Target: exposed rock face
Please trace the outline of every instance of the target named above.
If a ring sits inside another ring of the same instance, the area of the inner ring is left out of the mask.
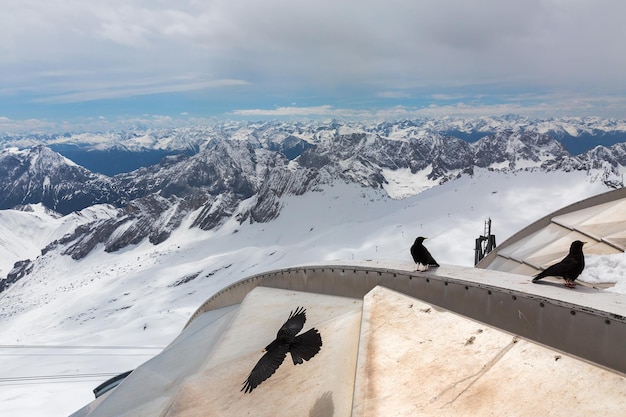
[[[44,146],[39,145],[31,149],[19,151],[14,149],[5,150],[0,153],[0,209],[11,208],[18,205],[42,203],[47,207],[62,214],[66,214],[98,203],[112,203],[119,204],[123,201],[120,194],[116,189],[116,185],[108,177],[92,173],[86,169],[75,164]]]
[[[110,253],[147,239],[154,244],[162,243],[191,214],[191,226],[211,231],[233,217],[240,222],[269,222],[279,216],[285,195],[301,195],[337,181],[358,183],[365,187],[381,189],[387,183],[385,172],[401,169],[424,173],[435,183],[441,183],[478,167],[492,169],[517,170],[523,169],[570,170],[603,169],[606,184],[621,186],[620,173],[626,163],[626,144],[621,143],[608,147],[598,147],[574,157],[557,141],[536,130],[513,129],[500,131],[470,142],[439,133],[415,134],[416,125],[407,122],[381,124],[369,129],[350,128],[335,122],[321,128],[316,125],[283,125],[272,123],[222,129],[207,136],[194,134],[189,146],[197,153],[169,156],[159,164],[110,177],[93,173],[43,146],[25,150],[7,149],[0,151],[0,209],[29,203],[40,203],[62,214],[103,203],[114,206],[114,215],[82,225],[42,250],[43,254],[54,249],[77,260],[84,257],[100,244]],[[3,285],[7,285],[27,273],[32,264],[28,262],[15,267]],[[174,137],[181,147],[185,140],[182,134],[161,137]]]
[[[10,271],[5,279],[0,279],[0,293],[26,275],[33,271],[34,266],[33,262],[29,259],[15,262],[13,269]]]

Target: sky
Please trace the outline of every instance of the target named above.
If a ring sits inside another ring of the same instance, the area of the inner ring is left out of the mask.
[[[294,0],[4,0],[0,17],[0,131],[60,129],[132,121],[156,124],[187,123],[213,119],[312,118],[405,118],[515,114],[534,117],[593,116],[622,119],[626,117],[626,57],[624,53],[626,2],[619,0],[453,0],[444,2],[432,0],[319,0],[315,2]]]

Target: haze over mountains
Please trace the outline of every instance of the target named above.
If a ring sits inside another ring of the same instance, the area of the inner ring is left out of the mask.
[[[279,142],[290,136],[312,143],[351,132],[361,132],[390,139],[405,140],[436,135],[449,136],[469,142],[474,142],[486,136],[505,131],[545,134],[557,140],[573,155],[578,155],[599,145],[608,147],[626,140],[626,121],[596,118],[565,118],[537,120],[514,116],[465,119],[449,118],[410,120],[383,122],[296,121],[290,122],[269,121],[261,122],[222,122],[207,125],[164,129],[156,129],[139,126],[132,130],[93,133],[79,132],[53,133],[34,133],[26,135],[3,134],[0,143],[0,148],[14,147],[29,148],[41,144],[45,145],[94,172],[113,175],[157,163],[165,156],[180,153],[194,154],[203,148],[210,139],[221,138],[247,139],[255,138],[262,143]]]

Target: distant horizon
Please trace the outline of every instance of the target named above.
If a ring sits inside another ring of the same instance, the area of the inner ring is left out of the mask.
[[[341,112],[333,113],[332,108],[324,107],[328,109],[327,115],[320,110],[309,115],[299,114],[292,108],[294,114],[288,115],[288,109],[281,109],[284,113],[250,113],[245,116],[217,117],[196,117],[186,114],[175,117],[170,116],[142,114],[135,117],[123,117],[108,119],[104,117],[79,119],[72,122],[43,119],[12,119],[0,115],[0,136],[55,135],[89,133],[93,134],[120,131],[142,130],[143,131],[176,128],[189,128],[230,123],[264,123],[268,122],[291,123],[323,123],[334,121],[348,124],[355,123],[367,123],[436,121],[449,119],[456,121],[489,120],[509,119],[514,118],[533,122],[579,120],[599,120],[611,122],[626,122],[626,117],[610,117],[574,115],[551,116],[545,115],[530,115],[515,113],[489,114],[423,114],[418,111],[412,112],[396,108],[394,112],[371,112],[362,111],[342,116]]]
[[[574,157],[600,146],[607,148],[626,142],[626,120],[591,118],[563,118],[535,119],[510,115],[500,117],[462,118],[418,118],[384,122],[346,121],[335,119],[311,120],[232,120],[178,127],[146,126],[100,132],[83,132],[31,133],[0,136],[0,153],[11,152],[16,148],[23,150],[33,149],[37,146],[44,146],[93,172],[111,176],[160,163],[164,157],[182,154],[193,155],[200,150],[205,142],[213,138],[222,138],[229,140],[275,141],[274,146],[287,137],[297,137],[304,141],[314,142],[339,135],[361,132],[367,135],[375,135],[384,141],[436,138],[441,135],[472,143],[493,135],[501,141],[510,135],[516,136],[523,133],[546,135],[558,142]]]

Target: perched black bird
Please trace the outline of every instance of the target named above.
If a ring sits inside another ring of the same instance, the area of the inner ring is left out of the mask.
[[[244,383],[241,390],[248,394],[261,383],[274,374],[285,358],[287,353],[290,352],[294,365],[301,364],[305,361],[309,360],[318,353],[322,345],[321,335],[314,327],[302,334],[297,335],[301,330],[306,320],[306,309],[297,306],[296,310],[291,312],[287,320],[278,331],[276,339],[269,344],[264,350],[266,352],[257,363]]]
[[[416,270],[423,271],[428,270],[428,266],[436,267],[440,266],[435,260],[428,250],[423,244],[423,241],[428,238],[419,236],[415,241],[413,245],[411,246],[410,251],[414,261],[418,265]]]
[[[569,288],[575,288],[575,283],[574,282],[584,269],[585,263],[582,249],[585,242],[577,240],[571,243],[568,255],[566,256],[559,262],[550,266],[546,269],[535,276],[532,281],[534,283],[543,278],[548,276],[561,277],[565,280],[565,285]]]

